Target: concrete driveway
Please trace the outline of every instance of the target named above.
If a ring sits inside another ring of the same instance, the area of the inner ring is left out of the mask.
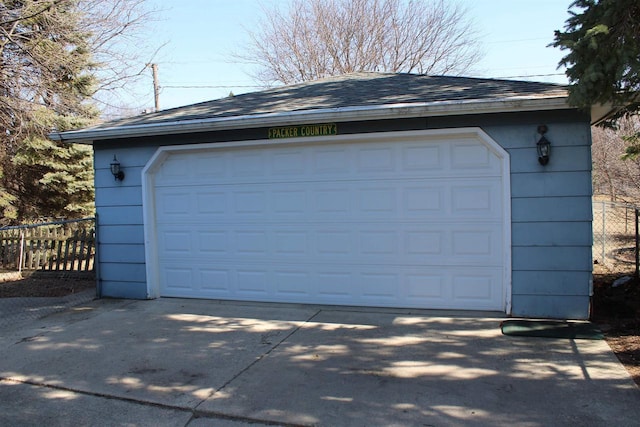
[[[210,426],[241,427],[251,425],[356,426],[454,426],[463,425],[548,426],[552,425],[611,426],[637,425],[640,418],[640,392],[604,341],[506,337],[500,334],[498,315],[407,310],[394,310],[241,303],[172,299],[147,301],[96,300],[22,327],[3,328],[0,349],[0,425],[45,425]]]

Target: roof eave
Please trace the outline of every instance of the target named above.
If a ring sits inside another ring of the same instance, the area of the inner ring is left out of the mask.
[[[592,105],[590,110],[591,112],[591,124],[596,126],[613,116],[624,107],[616,106],[610,102],[606,104],[600,104]]]
[[[56,141],[90,144],[95,141],[102,140],[214,131],[281,126],[297,124],[375,120],[456,115],[551,110],[569,108],[566,95],[556,97],[513,97],[501,99],[445,101],[422,103],[405,103],[369,106],[347,107],[268,113],[251,115],[185,120],[77,130],[64,132],[51,132],[49,138]]]

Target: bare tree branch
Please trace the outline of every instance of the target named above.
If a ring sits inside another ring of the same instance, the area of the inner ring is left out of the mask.
[[[622,201],[635,204],[640,203],[640,158],[624,158],[628,143],[623,136],[640,132],[640,117],[636,116],[620,119],[618,129],[592,127],[592,141],[593,181],[594,195],[606,196],[613,201]]]
[[[277,83],[288,84],[340,74],[363,71],[400,72],[414,72],[426,74],[462,74],[468,72],[482,56],[476,32],[463,7],[451,1],[438,0],[294,0],[286,10],[263,7],[264,17],[257,29],[249,31],[250,43],[245,53],[234,55],[239,59],[258,65],[260,70],[253,76],[267,86]]]
[[[102,93],[115,93],[127,83],[141,76],[150,57],[144,57],[143,41],[140,32],[154,14],[143,7],[145,0],[8,0],[0,2],[0,223],[42,215],[74,215],[91,208],[93,201],[90,153],[47,140],[46,135],[52,128],[66,130],[88,125],[99,115],[93,96]]]

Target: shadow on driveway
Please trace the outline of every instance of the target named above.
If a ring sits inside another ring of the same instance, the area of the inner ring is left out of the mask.
[[[243,425],[247,424],[347,426],[360,425],[412,426],[437,425],[517,425],[536,426],[559,425],[635,425],[640,417],[640,392],[604,341],[507,337],[500,334],[500,315],[488,313],[451,313],[417,310],[342,308],[323,306],[239,303],[199,300],[163,299],[151,301],[98,300],[53,315],[28,328],[18,328],[2,336],[0,355],[0,407],[10,404],[11,387],[21,386],[21,393],[34,395],[33,404],[71,414],[86,398],[99,399],[104,411],[112,411],[115,405],[135,405],[129,412],[139,425],[153,425],[152,420],[160,416],[166,425]],[[30,404],[25,404],[25,412],[0,410],[0,424],[21,422]],[[77,398],[46,398],[46,393],[70,393]],[[118,413],[126,419],[127,409]]]

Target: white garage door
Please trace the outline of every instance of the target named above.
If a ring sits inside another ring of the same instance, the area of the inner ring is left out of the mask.
[[[153,234],[156,248],[150,261],[156,272],[159,296],[371,306],[505,310],[505,199],[505,158],[478,135],[429,135],[417,133],[396,133],[387,135],[319,140],[240,147],[227,145],[167,151],[155,168],[149,168],[149,191],[153,191]]]

